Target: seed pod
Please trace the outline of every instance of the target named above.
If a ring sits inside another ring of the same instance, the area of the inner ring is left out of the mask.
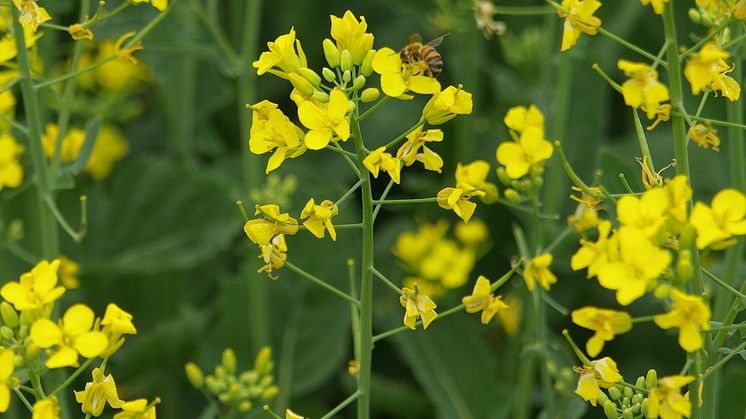
[[[339,66],[341,60],[340,53],[338,49],[330,39],[325,39],[322,43],[324,54],[328,64],[331,68],[335,68]]]
[[[199,389],[203,388],[204,382],[204,377],[203,373],[199,367],[193,362],[190,362],[185,365],[185,372],[189,382],[194,388]]]

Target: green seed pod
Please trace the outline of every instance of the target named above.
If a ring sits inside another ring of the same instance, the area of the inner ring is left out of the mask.
[[[332,68],[337,68],[340,64],[341,58],[340,53],[338,49],[335,45],[332,40],[328,39],[324,39],[322,43],[324,54],[328,64]]]
[[[193,362],[190,362],[185,365],[185,372],[189,382],[194,388],[199,389],[203,388],[204,382],[204,377],[203,373],[199,367]]]
[[[624,387],[624,394],[625,398],[630,398],[635,394],[633,390],[632,389],[628,387]]]
[[[336,73],[332,70],[325,66],[322,70],[322,75],[324,79],[328,82],[333,83],[336,79]]]
[[[237,361],[235,353],[231,348],[226,348],[222,354],[222,365],[227,373],[233,375],[236,371]]]
[[[647,372],[646,379],[646,385],[647,389],[652,389],[656,387],[657,387],[657,374],[656,370],[652,369],[651,369]]]
[[[606,400],[603,405],[604,414],[605,414],[608,419],[617,419],[619,418],[617,413],[616,406],[611,400]]]
[[[372,102],[376,100],[380,97],[380,93],[379,89],[375,88],[367,88],[361,92],[361,99],[363,103],[368,103]]]
[[[342,71],[352,71],[353,63],[352,56],[349,50],[343,50],[341,54],[340,65]]]
[[[313,70],[309,68],[305,67],[300,67],[298,70],[298,74],[299,74],[315,87],[319,86],[321,81],[321,77]]]
[[[354,90],[358,90],[365,86],[366,81],[366,77],[362,75],[358,75],[353,82],[353,86],[352,86]]]
[[[677,277],[682,283],[686,283],[692,278],[693,274],[692,258],[690,250],[681,250],[677,259],[676,270]]]
[[[3,324],[8,327],[13,329],[18,327],[19,323],[19,318],[17,313],[9,303],[3,301],[0,305],[0,318],[2,318]]]
[[[366,77],[370,77],[373,72],[372,63],[373,58],[375,54],[375,50],[369,50],[366,55],[361,65],[360,69],[362,74]]]
[[[633,413],[631,409],[630,408],[626,408],[625,410],[624,408],[622,415],[622,419],[633,419]]]
[[[316,90],[310,82],[298,74],[296,73],[288,73],[287,75],[288,79],[296,90],[302,95],[308,97],[313,95]]]
[[[635,383],[635,386],[641,389],[646,389],[646,387],[645,378],[641,376],[639,377],[638,377]]]
[[[618,387],[614,386],[613,386],[608,389],[609,396],[610,396],[612,400],[617,401],[621,399],[622,398],[622,394]]]
[[[6,326],[2,326],[1,328],[0,326],[0,335],[3,339],[8,340],[12,340],[14,336],[14,333],[12,329]]]

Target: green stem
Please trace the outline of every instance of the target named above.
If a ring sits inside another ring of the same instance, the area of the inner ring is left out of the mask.
[[[353,160],[357,158],[357,155],[352,156],[352,157],[347,154],[352,154],[343,149],[339,144],[335,143],[330,143],[329,149],[342,155],[348,165],[355,174],[359,177],[361,176],[361,172],[357,165]],[[364,168],[364,171],[367,172],[367,168]]]
[[[651,315],[647,316],[644,316],[632,318],[632,323],[641,323],[653,321],[656,316],[657,315]]]
[[[362,114],[358,117],[358,121],[360,121],[364,119],[370,115],[372,113],[379,107],[392,98],[388,96],[385,96],[382,98],[369,108]]]
[[[502,198],[498,198],[497,201],[499,203],[510,208],[511,208],[525,212],[532,213],[533,209],[529,207],[518,204],[513,203]],[[560,214],[554,214],[540,213],[539,217],[543,219],[556,220],[560,219]]]
[[[594,63],[591,68],[598,73],[607,83],[619,93],[622,93],[622,89],[621,86],[612,79],[608,75],[598,64]]]
[[[746,339],[743,342],[726,355],[719,361],[707,369],[704,373],[700,378],[700,381],[704,381],[709,375],[715,372],[732,358],[737,355],[739,355],[739,352],[746,348]]]
[[[83,68],[79,69],[75,71],[69,72],[59,77],[35,84],[33,89],[39,90],[45,87],[47,87],[69,79],[75,78],[79,75],[89,72],[95,69],[116,59],[117,59],[116,55],[112,55],[95,63]]]
[[[652,61],[656,61],[656,56],[619,37],[611,33],[602,27],[599,27],[597,32],[627,48],[635,52]],[[669,64],[673,65],[670,55],[668,58],[669,62],[661,62],[660,65],[665,68],[667,68]],[[678,54],[677,56],[677,63],[678,61]]]
[[[559,58],[560,61],[556,79],[556,84],[554,94],[553,109],[556,111],[552,117],[552,129],[551,134],[553,138],[565,141],[570,141],[570,138],[566,138],[567,126],[569,120],[568,116],[570,111],[570,98],[572,83],[573,68],[570,54],[561,54]],[[544,199],[545,203],[544,207],[547,212],[559,212],[563,203],[566,198],[564,192],[567,187],[567,179],[562,175],[563,169],[561,163],[555,159],[550,162],[545,178],[546,183]]]
[[[740,298],[746,303],[746,294],[742,293],[731,286],[726,282],[715,275],[703,267],[699,267],[701,271],[714,282],[725,290],[736,296]]]
[[[382,193],[379,199],[379,201],[381,201],[385,200],[387,196],[394,184],[394,183],[393,179],[391,179]],[[373,220],[375,223],[375,220],[382,206],[381,204],[377,204],[375,207],[373,214]]]
[[[702,117],[694,115],[691,116],[685,115],[681,112],[672,111],[671,114],[673,116],[688,117],[695,121],[705,122],[713,125],[717,125],[726,127],[731,128],[736,128],[740,130],[746,130],[746,125],[741,123],[737,123]]]
[[[350,304],[351,318],[351,325],[353,340],[354,359],[357,364],[359,362],[360,354],[360,316],[359,305]],[[354,299],[358,299],[355,270],[355,263],[354,259],[349,259],[347,260],[350,294]]]
[[[33,413],[33,408],[29,401],[28,400],[18,388],[13,388],[14,391],[19,398],[29,411],[29,412]]]
[[[319,419],[329,419],[338,413],[348,405],[354,401],[363,394],[359,391],[358,390],[326,414]]]
[[[622,196],[630,194],[635,194],[635,193],[628,182],[624,173],[619,173],[618,177],[626,190],[627,190],[628,194],[622,194]]]
[[[402,295],[402,290],[386,277],[373,267],[372,266],[371,271],[371,272],[383,282],[390,288],[394,291],[400,295]]]
[[[711,40],[714,36],[719,35],[724,28],[730,23],[730,18],[724,20],[716,29],[710,30],[708,35],[703,38],[693,46],[684,52],[680,54],[679,59],[683,60],[696,51],[697,51],[706,43]],[[720,47],[725,49],[727,47]]]
[[[361,186],[364,181],[362,180],[358,180],[358,182],[353,185],[346,193],[335,202],[335,205],[339,206],[342,203],[346,200]]]
[[[647,168],[651,173],[655,174],[656,172],[653,160],[649,148],[645,133],[645,129],[643,127],[636,108],[632,110],[636,134],[641,153],[647,165]]]
[[[191,1],[191,4],[197,16],[203,24],[218,45],[236,73],[237,75],[240,71],[241,61],[236,51],[228,40],[225,34],[217,23],[212,18],[207,15],[201,2],[197,1]]]
[[[346,293],[330,285],[324,281],[301,269],[288,261],[285,261],[285,266],[302,277],[336,295],[354,304],[359,305],[360,302]]]
[[[578,176],[574,171],[567,160],[564,153],[559,141],[555,141],[554,146],[558,150],[561,161],[566,173],[571,180],[573,184],[579,188],[584,192],[590,196],[596,198],[600,197],[598,193],[590,189]]]
[[[735,330],[743,328],[746,328],[746,322],[745,322],[735,325],[712,327],[708,329],[702,332],[709,333],[723,331],[728,331]]]
[[[423,116],[416,124],[406,131],[385,145],[385,149],[390,149],[397,144],[412,132],[419,128],[419,127],[424,125],[427,122]]]
[[[437,197],[430,197],[426,198],[422,198],[402,199],[380,200],[373,200],[372,203],[374,204],[381,205],[404,204],[412,204],[429,203],[433,203],[437,202]]]
[[[90,358],[87,360],[60,385],[47,396],[52,397],[62,390],[66,388],[82,373],[91,365],[95,358]]]

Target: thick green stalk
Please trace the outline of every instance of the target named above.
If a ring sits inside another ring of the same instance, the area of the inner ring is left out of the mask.
[[[362,220],[363,224],[362,237],[361,277],[360,298],[360,339],[359,346],[360,354],[358,362],[357,390],[360,394],[357,404],[357,419],[368,419],[370,411],[370,381],[372,357],[372,287],[374,260],[373,213],[373,200],[369,172],[362,161],[366,157],[359,122],[353,117],[351,122],[360,173],[360,178],[364,181],[361,188],[362,196]]]

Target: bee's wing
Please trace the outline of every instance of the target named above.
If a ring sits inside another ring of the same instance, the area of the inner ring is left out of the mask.
[[[416,43],[420,43],[422,42],[422,38],[420,34],[418,33],[414,33],[409,36],[409,40],[408,43],[411,44]]]
[[[433,47],[437,47],[441,44],[445,37],[449,36],[450,34],[451,33],[447,33],[443,35],[432,40],[425,45],[427,45]]]

